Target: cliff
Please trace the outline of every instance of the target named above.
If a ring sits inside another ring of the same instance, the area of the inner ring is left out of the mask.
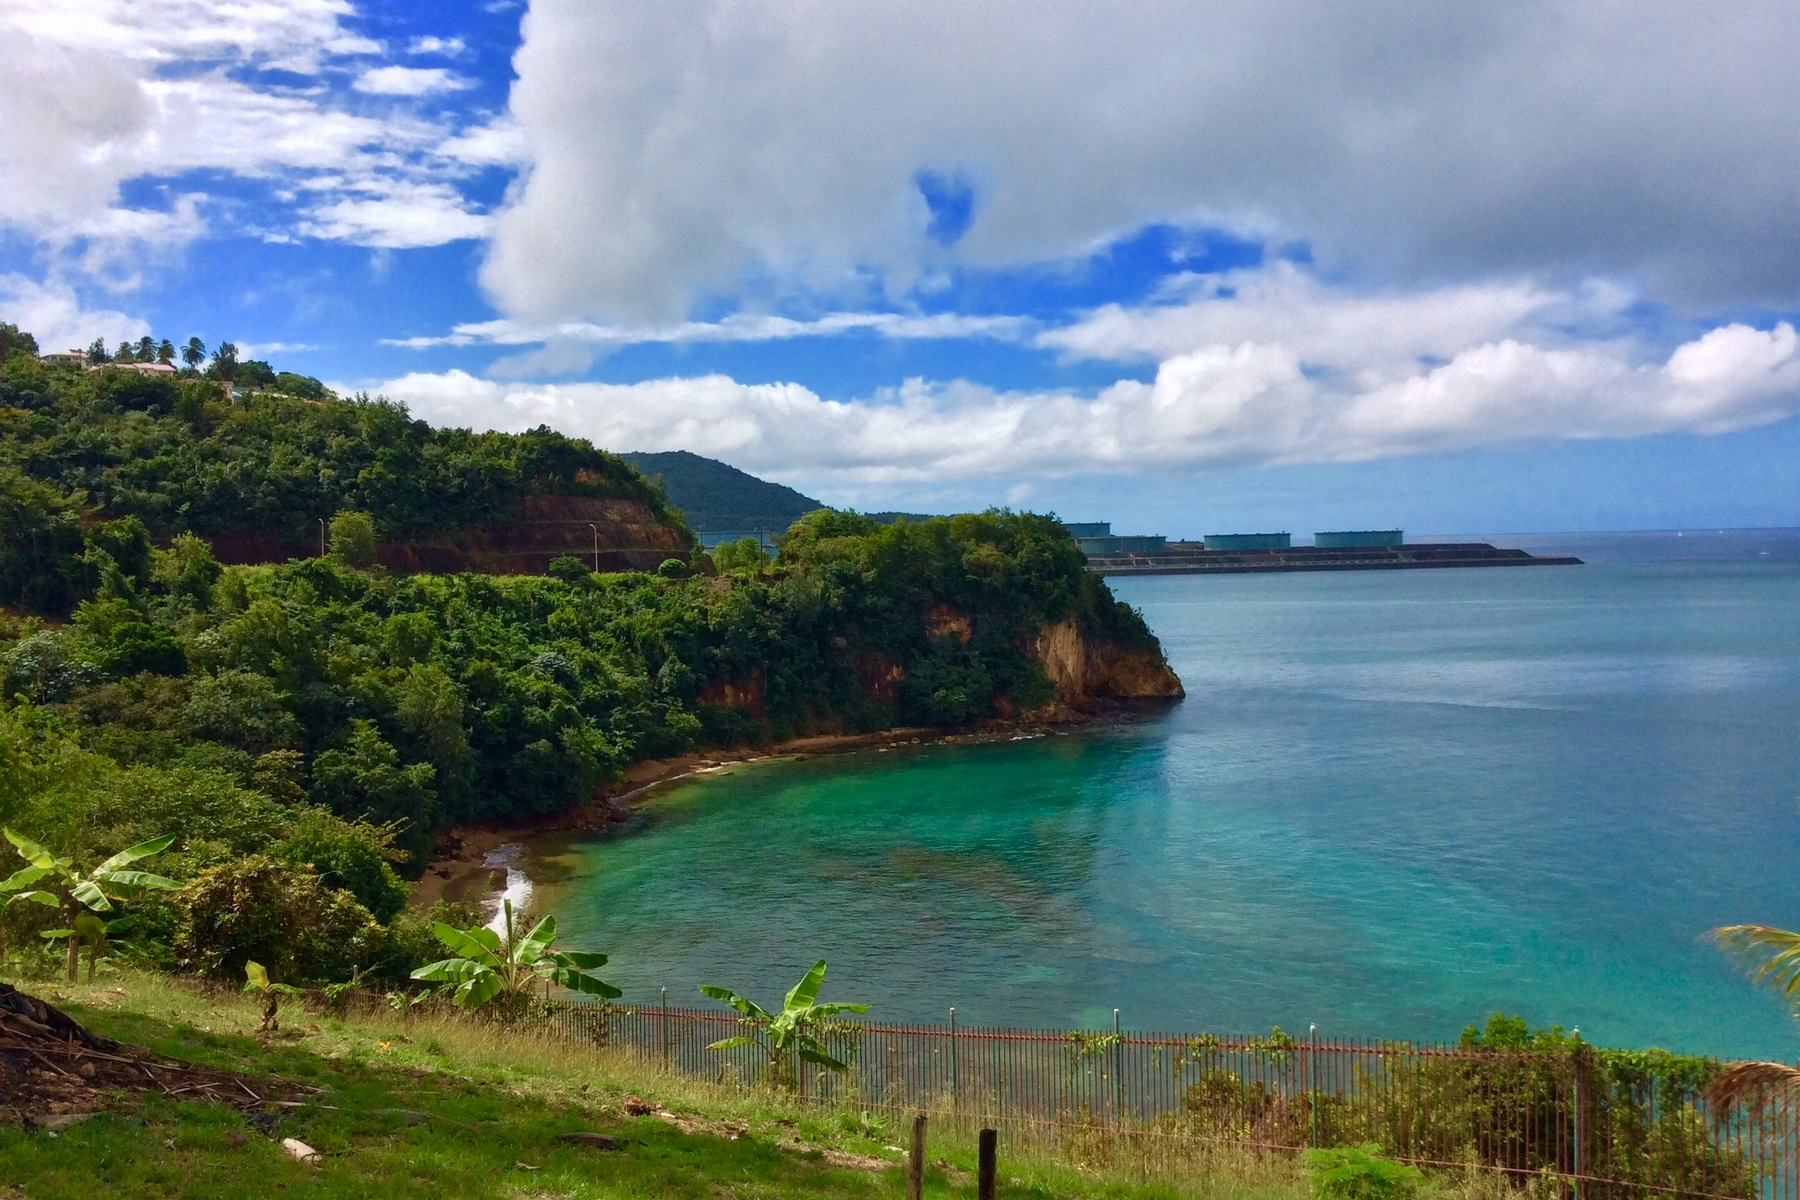
[[[1100,700],[1180,699],[1186,695],[1181,683],[1157,645],[1132,649],[1109,640],[1084,637],[1076,620],[1071,618],[1045,627],[1036,639],[1031,651],[1058,692],[1058,704],[1080,712]]]

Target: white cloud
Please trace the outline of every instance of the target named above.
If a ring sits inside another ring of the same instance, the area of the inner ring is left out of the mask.
[[[366,70],[352,83],[355,90],[369,94],[396,96],[421,96],[465,89],[474,85],[471,81],[444,68],[416,68],[400,66],[387,66]]]
[[[419,36],[412,39],[407,48],[408,54],[419,55],[437,55],[454,58],[464,55],[468,50],[462,37]]]
[[[965,383],[928,385],[918,380],[860,401],[830,401],[797,384],[742,384],[724,376],[658,380],[634,385],[503,383],[459,372],[409,374],[377,388],[432,421],[513,430],[545,423],[617,450],[688,449],[780,478],[837,484],[992,478],[1094,471],[1127,472],[1341,461],[1569,438],[1626,437],[1677,431],[1713,433],[1765,424],[1800,413],[1800,338],[1787,323],[1766,331],[1735,324],[1713,330],[1660,360],[1641,361],[1622,341],[1553,348],[1507,339],[1467,346],[1443,364],[1384,379],[1314,376],[1288,344],[1250,341],[1202,346],[1163,360],[1152,382],[1123,380],[1088,398],[1066,392],[1005,393]]]
[[[85,348],[97,337],[105,338],[109,343],[138,338],[152,331],[147,322],[116,311],[83,309],[74,291],[67,286],[54,283],[44,284],[16,274],[0,275],[0,319],[34,335],[42,353]]]
[[[440,144],[436,151],[440,156],[476,167],[496,166],[513,167],[523,166],[530,161],[529,148],[523,131],[507,117],[500,117],[483,124],[465,129]]]
[[[963,171],[976,187],[974,223],[954,255],[979,265],[1046,261],[1158,220],[1206,222],[1314,240],[1324,258],[1401,281],[1591,272],[1644,280],[1657,294],[1686,302],[1793,304],[1800,254],[1791,201],[1800,191],[1800,7],[1778,0],[1724,6],[1547,0],[1443,6],[1388,0],[1348,6],[1311,0],[1144,0],[1098,5],[1079,0],[883,3],[870,0],[674,0],[653,4],[536,0],[526,20],[510,110],[532,146],[534,166],[499,220],[484,278],[503,311],[520,318],[680,319],[696,295],[729,294],[745,282],[829,291],[874,270],[901,286],[946,255],[926,237],[927,210],[912,181],[920,168]]]
[[[566,344],[610,349],[643,344],[666,344],[775,341],[836,335],[864,331],[899,340],[984,338],[1021,342],[1036,324],[1027,318],[1007,316],[841,312],[805,321],[771,315],[735,314],[715,322],[684,322],[663,326],[613,326],[581,321],[547,324],[501,319],[457,325],[450,334],[384,340],[384,344],[420,349],[437,346]]]
[[[80,269],[117,286],[134,282],[136,266],[176,252],[222,218],[277,239],[292,238],[297,228],[380,246],[418,244],[485,233],[485,219],[435,198],[476,167],[470,161],[436,151],[458,133],[453,119],[423,119],[400,106],[383,113],[378,99],[358,98],[352,111],[331,84],[384,47],[343,27],[353,10],[345,0],[299,0],[221,5],[205,0],[175,0],[149,7],[123,0],[72,0],[52,6],[0,0],[0,37],[8,44],[7,70],[0,73],[0,224],[25,233],[47,251],[54,271]],[[207,169],[267,182],[273,206],[213,206],[197,191],[134,208],[120,200],[125,181],[169,176]],[[395,67],[365,71],[356,78],[381,93],[408,96],[465,84],[444,70]],[[314,75],[316,84],[299,88],[266,82],[262,68]],[[282,208],[298,196],[306,204],[297,215]]]
[[[396,249],[439,245],[451,241],[484,237],[490,226],[489,216],[468,211],[461,195],[449,185],[407,182],[385,183],[366,189],[370,194],[351,195],[316,207],[299,231],[307,235],[385,249]]]

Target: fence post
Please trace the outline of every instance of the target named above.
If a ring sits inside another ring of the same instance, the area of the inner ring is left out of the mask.
[[[948,1071],[951,1106],[953,1113],[958,1109],[957,1051],[955,1007],[950,1007],[949,1014]]]
[[[1573,1190],[1574,1200],[1582,1200],[1583,1191],[1582,1178],[1584,1171],[1584,1144],[1583,1111],[1585,1107],[1585,1095],[1583,1063],[1579,1048],[1570,1054],[1570,1060],[1574,1068],[1574,1089],[1573,1141],[1572,1170],[1575,1177]]]
[[[1115,1129],[1120,1125],[1120,1098],[1121,1092],[1120,1069],[1122,1050],[1120,1034],[1120,1010],[1115,1008],[1113,1015],[1113,1039],[1111,1059],[1112,1081],[1112,1116]]]
[[[666,986],[661,988],[661,995],[659,1009],[659,1029],[661,1048],[661,1057],[663,1068],[667,1069],[669,1062],[669,1045],[667,991]]]
[[[926,1115],[918,1112],[913,1121],[906,1179],[906,1200],[922,1200],[922,1194],[926,1141]]]
[[[978,1185],[977,1200],[996,1200],[997,1190],[997,1131],[992,1128],[984,1128],[979,1132],[978,1153]]]
[[[1309,1118],[1309,1147],[1316,1148],[1318,1144],[1317,1112],[1318,1102],[1317,1039],[1316,1024],[1311,1024],[1309,1028],[1307,1101]]]

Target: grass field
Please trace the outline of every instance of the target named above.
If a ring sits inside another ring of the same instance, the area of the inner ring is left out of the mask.
[[[747,1094],[664,1074],[633,1059],[454,1018],[405,1019],[384,1013],[336,1017],[295,1004],[283,1009],[280,1036],[256,1034],[260,1005],[242,994],[201,989],[157,976],[120,972],[90,986],[25,984],[99,1033],[181,1060],[241,1072],[265,1098],[294,1097],[294,1107],[247,1110],[152,1092],[118,1096],[111,1112],[57,1133],[0,1124],[0,1196],[82,1200],[110,1197],[529,1197],[888,1197],[902,1194],[901,1130],[865,1113],[798,1109],[773,1095]],[[1012,1159],[1002,1145],[1001,1197],[1190,1197],[1224,1200],[1298,1200],[1306,1191],[1291,1161],[1254,1160],[1148,1183],[1124,1165]],[[927,1196],[975,1196],[973,1141],[932,1132]],[[576,1131],[606,1132],[618,1140],[614,1150],[557,1142],[558,1135]],[[282,1151],[283,1138],[302,1140],[321,1154],[317,1163],[300,1163]],[[627,1115],[628,1095],[646,1102],[651,1115]]]

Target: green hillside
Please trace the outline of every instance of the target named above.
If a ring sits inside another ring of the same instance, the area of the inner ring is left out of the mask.
[[[689,527],[696,531],[782,531],[804,514],[826,507],[823,503],[786,486],[760,479],[725,463],[684,451],[657,453],[629,452],[618,456],[648,476],[661,479],[671,501],[685,513]]]

